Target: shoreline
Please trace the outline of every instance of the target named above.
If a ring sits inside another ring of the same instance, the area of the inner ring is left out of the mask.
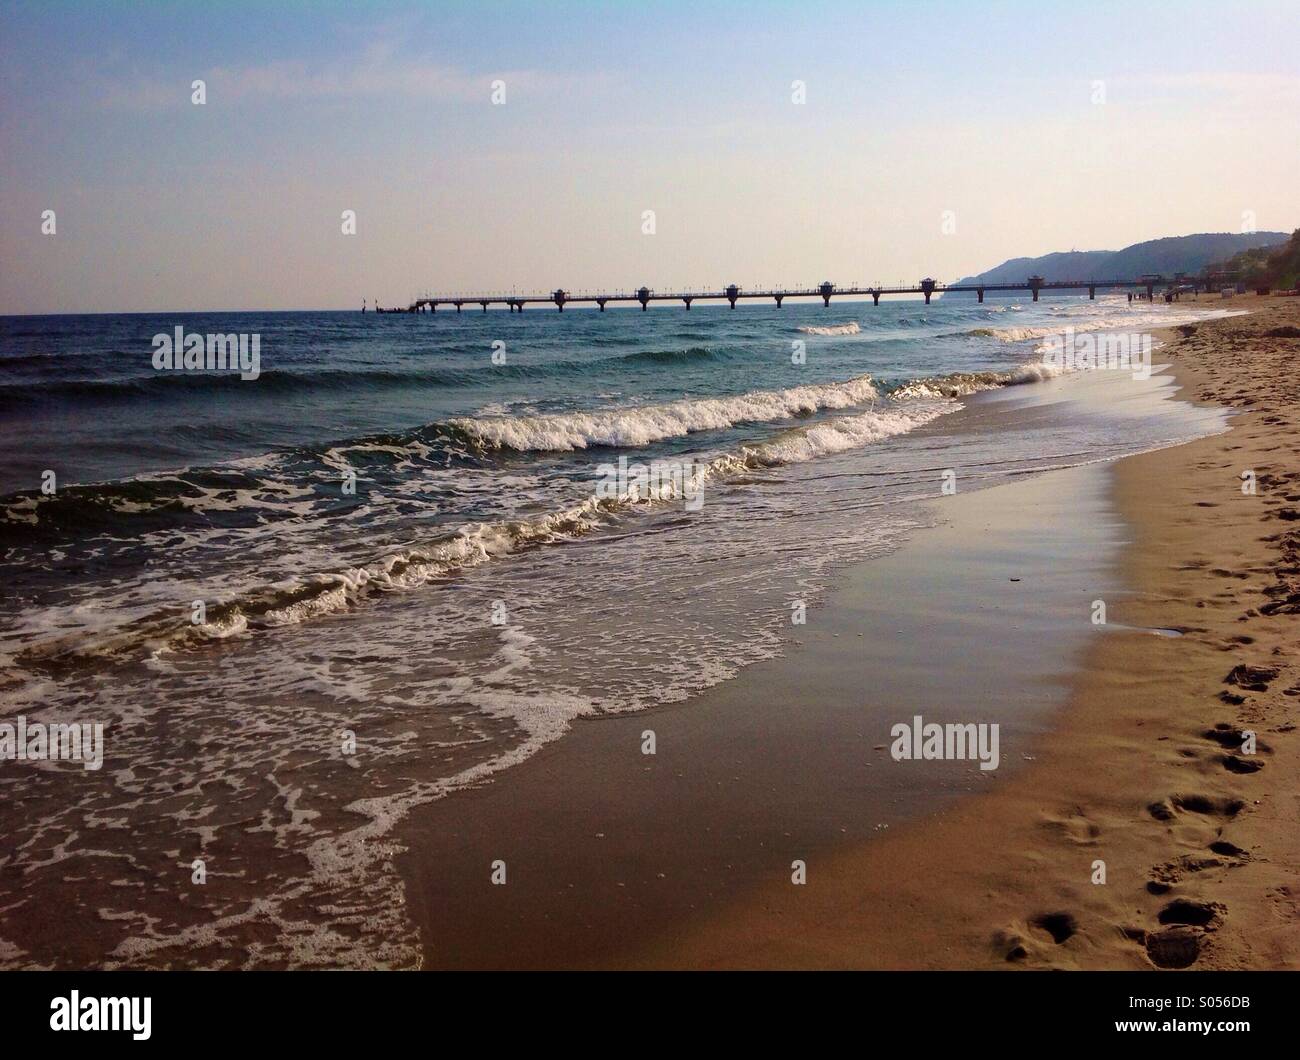
[[[1300,834],[1297,830],[1296,704],[1300,674],[1287,656],[1300,603],[1294,580],[1299,533],[1288,530],[1300,492],[1300,474],[1279,464],[1296,445],[1298,385],[1291,373],[1300,342],[1264,333],[1300,320],[1300,302],[1273,298],[1247,315],[1178,329],[1182,337],[1162,350],[1187,398],[1237,408],[1229,433],[1123,459],[1113,467],[1113,494],[1135,537],[1120,557],[1126,594],[1111,611],[1111,621],[1133,627],[1183,630],[1181,637],[1146,637],[1131,631],[1099,638],[1091,647],[1056,727],[1041,743],[1037,764],[997,789],[846,855],[823,869],[819,888],[769,888],[671,947],[647,947],[634,963],[644,967],[1092,968],[1294,969],[1300,966]],[[1240,754],[1241,731],[1257,731],[1257,755]],[[1258,494],[1242,494],[1240,469],[1257,472]],[[1106,883],[1094,883],[1097,861],[1105,861]]]
[[[627,967],[656,939],[676,940],[687,923],[701,929],[769,881],[786,879],[796,857],[816,873],[835,856],[995,785],[1025,767],[1024,757],[1064,705],[1067,688],[1061,654],[1081,655],[1090,632],[1077,622],[1121,542],[1106,499],[1104,465],[1083,465],[936,501],[945,518],[887,555],[848,565],[803,626],[787,630],[783,652],[681,702],[642,711],[579,719],[565,736],[481,787],[461,790],[415,811],[398,831],[406,853],[398,858],[412,917],[420,925],[426,968]],[[890,726],[919,712],[937,721],[996,720],[1001,723],[1000,769],[986,772],[974,760],[923,764],[919,770],[894,769],[887,752]],[[1070,511],[1089,511],[1086,555],[1064,568],[1072,544],[1063,531]],[[982,637],[984,650],[936,671],[935,658],[954,658],[971,635]],[[1028,550],[1005,548],[1009,538],[1054,529]],[[499,859],[507,866],[507,886],[489,886],[488,867]],[[655,755],[641,753],[646,733],[654,733]]]
[[[1030,494],[1018,508],[1040,516],[1059,476],[1075,477],[1058,501],[1097,518],[1109,500],[1084,503],[1089,487],[1120,504],[1139,543],[1102,542],[1103,561],[1089,569],[1064,540],[1038,557],[1042,565],[1017,593],[1059,568],[1089,573],[1073,624],[1102,585],[1112,606],[1108,634],[1072,648],[1081,663],[1073,678],[1059,673],[1060,699],[1003,745],[1004,769],[995,777],[972,770],[926,793],[894,779],[893,800],[912,800],[894,820],[863,822],[853,817],[863,759],[883,773],[878,730],[866,742],[838,739],[863,723],[845,711],[862,698],[861,669],[842,674],[853,631],[846,626],[795,638],[797,657],[757,664],[735,679],[674,707],[583,721],[567,736],[492,785],[461,792],[420,812],[399,831],[406,851],[398,860],[412,917],[420,925],[425,967],[812,967],[933,968],[1006,966],[1085,967],[1152,967],[1147,947],[1164,961],[1202,945],[1225,917],[1213,908],[1207,925],[1159,925],[1159,913],[1181,896],[1176,884],[1161,898],[1145,890],[1160,837],[1123,819],[1129,805],[1087,786],[1115,773],[1092,759],[1116,756],[1151,786],[1158,773],[1116,698],[1161,694],[1163,666],[1176,671],[1179,650],[1202,637],[1194,623],[1152,606],[1146,596],[1156,590],[1133,569],[1144,536],[1161,527],[1140,510],[1187,450],[1236,438],[1234,431],[1119,461],[1049,473],[961,497],[977,518],[1006,518],[1008,489]],[[911,598],[918,598],[916,549],[961,554],[972,523],[921,530],[895,554],[846,569],[831,595],[850,599],[862,568],[885,590],[885,606],[869,616],[860,592],[854,607],[858,630],[898,625],[889,578],[911,568]],[[1200,835],[1188,806],[1231,802],[1211,777],[1145,798],[1141,808],[1178,795],[1169,829],[1194,846],[1227,840]],[[984,656],[1017,675],[1017,694],[1051,700],[1052,675],[1021,676],[1024,657],[984,648]],[[1222,770],[1223,748],[1211,741],[1212,752],[1181,745],[1173,762]],[[637,740],[649,729],[682,753],[671,761],[637,755]],[[979,698],[968,686],[970,659],[959,658],[946,680],[964,707]],[[998,567],[996,552],[1012,537],[1003,525],[976,575],[1021,582]],[[1133,907],[1133,888],[1146,895],[1150,923],[1097,902],[1102,895]],[[1175,716],[1151,716],[1166,731],[1159,743],[1192,742]],[[488,864],[499,856],[510,868],[509,887],[488,887]],[[1117,665],[1128,683],[1093,689],[1087,682]],[[1110,851],[1104,888],[1088,882],[1099,850]],[[792,887],[791,857],[807,856],[808,884]],[[816,711],[789,710],[801,678]],[[1070,741],[1082,743],[1081,765],[1062,765]],[[1279,737],[1261,732],[1261,761],[1270,757]],[[1079,709],[1078,701],[1100,696],[1110,710]],[[908,678],[903,666],[891,691],[905,697]],[[1146,461],[1156,468],[1137,477],[1123,468]],[[782,709],[751,702],[755,687]],[[1153,629],[1186,629],[1182,637],[1152,636]],[[782,774],[807,769],[802,788]],[[1098,728],[1081,740],[1079,716]],[[1221,709],[1205,725],[1233,722]],[[1055,527],[1068,526],[1069,513],[1054,512]],[[894,662],[897,641],[876,660]],[[1180,905],[1169,916],[1201,917]]]

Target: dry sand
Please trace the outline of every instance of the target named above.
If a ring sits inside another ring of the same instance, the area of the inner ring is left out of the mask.
[[[1181,638],[1115,631],[1094,640],[1058,727],[1041,741],[1034,763],[995,788],[812,867],[807,887],[776,880],[686,933],[650,945],[631,964],[679,967],[1046,968],[1142,969],[1154,966],[1229,969],[1300,968],[1300,769],[1297,765],[1300,665],[1295,656],[1300,598],[1300,467],[1296,459],[1300,415],[1300,299],[1246,296],[1229,302],[1252,314],[1182,329],[1158,359],[1170,360],[1187,397],[1241,409],[1229,433],[1124,460],[1115,468],[1115,497],[1135,536],[1122,558],[1122,577],[1135,594],[1110,609],[1109,622],[1184,630]],[[1242,754],[1242,730],[1257,732],[1257,754]],[[1241,474],[1257,475],[1257,493],[1244,493]],[[1105,884],[1093,883],[1096,862],[1105,862]]]

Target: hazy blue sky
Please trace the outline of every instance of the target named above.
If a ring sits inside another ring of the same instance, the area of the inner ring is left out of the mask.
[[[1016,255],[1115,247],[1162,235],[1240,230],[1247,210],[1261,229],[1300,226],[1300,9],[1295,2],[1140,4],[697,3],[381,4],[43,3],[0,3],[0,312],[359,307],[362,297],[403,304],[418,291],[701,285],[954,279]],[[41,211],[56,210],[57,235],[41,235]],[[191,81],[206,80],[207,104],[191,104]],[[357,235],[342,235],[340,214],[356,210]],[[656,235],[642,235],[642,211],[655,210]],[[792,81],[806,82],[806,104],[792,103]],[[506,82],[505,105],[490,101],[495,79]],[[956,232],[942,233],[943,211],[955,212]]]

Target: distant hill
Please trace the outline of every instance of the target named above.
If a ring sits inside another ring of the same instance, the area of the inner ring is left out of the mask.
[[[985,272],[956,281],[960,285],[1022,282],[1032,275],[1040,275],[1048,282],[1087,279],[1130,280],[1150,272],[1170,277],[1176,272],[1199,273],[1209,264],[1223,262],[1240,253],[1287,242],[1289,234],[1281,232],[1258,232],[1249,234],[1207,233],[1165,238],[1139,243],[1117,251],[1104,250],[1059,252],[1033,258],[1015,258]],[[958,293],[949,297],[965,297]]]
[[[1226,265],[1226,271],[1236,272],[1249,289],[1268,286],[1276,290],[1292,290],[1300,286],[1300,229],[1296,229],[1284,246],[1271,248],[1259,248],[1242,251],[1231,258]]]

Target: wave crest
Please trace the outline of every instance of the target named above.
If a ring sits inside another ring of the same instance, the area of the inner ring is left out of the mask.
[[[102,657],[125,657],[197,648],[214,641],[297,623],[346,610],[375,593],[414,589],[486,562],[557,541],[572,540],[617,523],[627,513],[689,496],[711,482],[722,482],[757,470],[798,463],[871,444],[910,431],[962,406],[952,401],[888,405],[788,431],[768,441],[693,464],[689,478],[643,494],[634,489],[613,498],[594,495],[573,506],[529,519],[471,524],[456,533],[403,548],[365,564],[340,571],[308,574],[248,591],[208,607],[204,625],[193,625],[184,612],[157,612],[113,628],[59,633],[28,645],[19,655],[34,664]]]
[[[848,322],[843,324],[818,326],[814,325],[797,327],[798,331],[806,334],[822,336],[832,336],[857,334],[862,330],[857,322]]]
[[[731,397],[681,400],[668,403],[591,412],[512,417],[458,418],[448,422],[467,439],[485,447],[521,451],[571,451],[597,446],[637,448],[664,439],[724,428],[743,422],[771,422],[808,414],[825,409],[842,409],[876,399],[880,395],[870,376],[862,375],[844,382],[803,386],[779,391],[755,391]]]

